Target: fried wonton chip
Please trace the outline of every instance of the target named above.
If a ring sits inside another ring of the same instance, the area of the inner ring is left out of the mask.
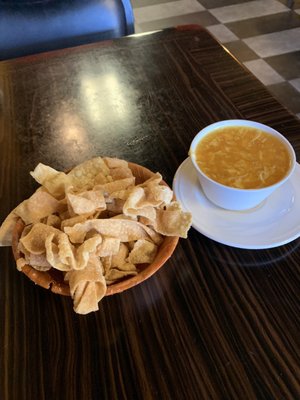
[[[59,230],[51,226],[40,223],[33,225],[28,233],[22,236],[20,240],[20,250],[25,256],[26,261],[32,266],[36,268],[37,264],[31,256],[45,256],[47,263],[43,263],[42,267],[48,266],[48,262],[53,268],[63,271],[68,271],[72,269],[83,269],[87,264],[90,253],[96,252],[97,246],[102,242],[102,238],[99,236],[86,240],[83,244],[76,249],[70,242],[67,235]]]
[[[158,246],[153,243],[149,241],[145,240],[142,239],[135,242],[134,246],[129,255],[127,261],[132,264],[137,264],[152,263],[157,253]]]
[[[61,225],[61,220],[58,215],[52,214],[48,216],[45,221],[45,224],[48,225],[52,226],[58,229],[60,229]]]
[[[61,222],[61,227],[62,231],[64,231],[64,227],[69,227],[73,226],[78,223],[83,222],[88,219],[89,215],[90,214],[83,214],[81,215],[80,215],[65,219]]]
[[[47,261],[51,264],[51,266],[58,270],[63,271],[68,271],[75,268],[76,264],[73,245],[69,241],[67,235],[61,234],[52,233],[48,235],[45,241],[46,257]]]
[[[131,177],[127,178],[121,179],[114,181],[101,185],[97,185],[93,188],[96,190],[101,190],[103,191],[105,195],[109,197],[111,193],[117,192],[123,190],[134,187],[135,182],[135,178],[134,177]]]
[[[57,234],[58,235],[62,233],[61,231],[51,226],[41,223],[37,223],[32,226],[28,233],[25,231],[20,240],[20,242],[25,249],[29,252],[33,254],[39,255],[45,253],[45,242],[48,236],[53,234],[53,235]]]
[[[129,169],[128,164],[128,162],[124,160],[116,158],[108,157],[104,157],[103,159],[109,169],[112,169],[121,168],[125,170],[125,169]]]
[[[126,200],[119,199],[115,198],[117,199],[113,199],[110,203],[107,203],[107,210],[112,214],[117,215],[123,213],[123,208],[125,201]]]
[[[115,158],[104,157],[103,159],[110,170],[110,175],[114,181],[120,179],[133,177],[132,171],[131,170],[128,165],[128,161],[122,160]]]
[[[101,157],[97,157],[90,160],[84,162],[75,167],[68,173],[68,177],[71,179],[73,187],[79,190],[86,189],[84,190],[92,189],[95,185],[97,180],[99,180],[99,174],[100,172],[102,177],[108,177],[110,171],[103,159]]]
[[[119,250],[112,258],[111,261],[111,266],[114,267],[122,269],[122,267],[126,262],[127,257],[129,253],[129,249],[127,245],[123,243],[120,243]]]
[[[82,223],[79,223],[71,227],[65,227],[64,230],[69,237],[72,243],[82,243],[84,240],[86,235],[90,230],[94,230],[102,235],[106,236],[120,239],[121,242],[127,242],[144,238],[150,239],[152,234],[152,240],[157,237],[151,229],[136,221],[129,220],[115,219],[109,218],[111,219],[94,219],[88,220]]]
[[[106,204],[102,190],[91,190],[83,192],[77,194],[73,194],[69,191],[66,196],[68,203],[69,207],[70,207],[73,214],[78,215],[85,214],[89,214],[93,213],[97,211],[102,211],[106,209]]]
[[[53,213],[60,211],[62,207],[61,203],[52,196],[46,192],[42,190],[37,190],[29,199],[25,200],[16,207],[6,218],[3,222],[0,228],[0,246],[11,246],[12,232],[14,227],[18,219],[21,218],[26,224],[30,224],[39,221]]]
[[[52,268],[51,264],[47,261],[46,254],[37,255],[31,254],[30,253],[28,260],[25,259],[27,264],[31,265],[34,268],[39,271],[47,271],[51,269]]]
[[[128,189],[119,190],[111,193],[110,192],[109,198],[107,199],[108,203],[110,201],[114,202],[112,201],[116,200],[122,200],[124,204],[130,194],[132,187]]]
[[[28,264],[26,260],[24,260],[26,259],[22,257],[16,260],[17,271],[18,269],[18,271],[22,271],[22,268],[26,265]]]
[[[145,193],[146,191],[148,201],[152,204],[157,206],[170,204],[173,198],[173,193],[171,189],[167,186],[154,184],[154,182],[150,182],[148,186],[148,187],[145,188]]]
[[[162,178],[161,174],[157,173],[155,175],[136,187],[141,187],[145,189],[145,194],[148,200],[151,204],[155,206],[164,205],[170,204],[173,198],[173,192],[168,186],[160,184],[162,182]]]
[[[56,199],[48,193],[46,191],[38,190],[28,199],[24,201],[19,205],[15,208],[14,212],[20,217],[21,217],[25,224],[35,223],[39,221],[43,218],[48,216],[54,213],[59,212],[65,207]]]
[[[23,257],[24,262],[18,260],[17,265],[17,269],[22,268],[25,264],[30,265],[34,268],[39,271],[45,271],[50,270],[52,266],[49,263],[46,258],[46,254],[45,252],[41,254],[34,254],[30,252],[23,246],[21,242],[19,242],[18,248],[20,252],[24,255],[24,259]],[[24,230],[24,237],[26,234],[26,230],[27,232],[31,229],[28,225]]]
[[[101,262],[99,258],[93,257],[84,269],[78,271],[74,270],[66,273],[65,278],[69,283],[71,296],[72,296],[74,304],[74,312],[81,314],[86,314],[93,311],[97,311],[99,309],[98,304],[101,299],[106,295],[106,282],[102,270]]]
[[[118,180],[122,179],[129,178],[133,177],[132,172],[129,168],[125,168],[119,167],[121,168],[116,168],[110,169],[110,176],[111,176],[113,180]]]
[[[30,172],[31,176],[39,183],[51,194],[57,199],[61,199],[64,195],[67,188],[71,186],[72,182],[69,176],[62,172],[57,171],[54,169],[41,163],[40,162],[34,170]]]
[[[75,270],[79,270],[84,269],[87,265],[91,256],[95,255],[97,252],[98,246],[100,246],[102,242],[102,237],[99,235],[94,236],[86,240],[77,248],[70,243],[68,238],[66,234],[61,235],[55,240],[53,234],[48,236],[45,242],[47,259],[52,266],[57,269],[63,271]]]
[[[12,242],[12,236],[13,230],[19,218],[19,217],[13,210],[5,219],[2,224],[0,228],[0,246],[11,246]]]
[[[144,189],[140,187],[133,188],[124,204],[123,209],[124,214],[130,216],[142,216],[152,220],[155,218],[156,214],[154,206],[148,201],[147,201]]]
[[[127,261],[127,258],[129,253],[129,249],[127,245],[123,243],[120,243],[120,247],[118,253],[110,258],[106,257],[103,261],[103,265],[105,265],[105,278],[108,285],[127,276],[135,276],[138,272],[135,265]]]
[[[129,190],[128,196],[124,205],[123,210],[124,215],[135,215],[143,217],[153,221],[156,217],[156,208],[160,206],[164,206],[170,204],[173,196],[172,190],[168,187],[164,185],[159,185],[162,180],[161,176],[158,172],[155,176],[149,179],[143,183]]]
[[[98,248],[102,246],[103,242],[103,240],[101,236],[99,234],[88,239],[82,244],[77,248],[76,255],[76,264],[74,267],[75,270],[84,269],[87,265],[89,261],[90,257],[90,256],[95,254],[98,252]]]
[[[179,236],[185,238],[187,237],[187,233],[190,227],[192,222],[192,218],[191,214],[187,212],[183,212],[179,203],[177,202],[173,202],[164,209],[156,209],[156,218],[154,222],[152,221],[151,223],[155,231],[163,235],[168,236]]]
[[[113,268],[109,269],[108,273],[105,277],[107,285],[109,285],[116,282],[117,281],[129,276],[135,276],[139,273],[138,272],[134,264],[127,263],[123,264],[123,269]]]
[[[101,245],[98,246],[96,255],[100,257],[104,257],[111,256],[118,254],[121,242],[120,243],[120,239],[116,238],[108,237],[103,237],[103,241],[102,241]]]

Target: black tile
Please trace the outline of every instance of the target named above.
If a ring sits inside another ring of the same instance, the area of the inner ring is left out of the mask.
[[[276,84],[268,86],[268,88],[279,101],[284,105],[292,112],[296,114],[296,113],[300,113],[300,92],[299,92],[291,85],[287,82],[283,82],[283,83]]]
[[[287,80],[295,79],[300,77],[300,51],[295,51],[297,52],[293,52],[279,55],[265,58],[264,60],[284,78]]]
[[[249,2],[249,0],[197,0],[198,2],[206,8],[209,9],[233,5]],[[255,0],[251,0],[253,1]]]
[[[232,42],[226,43],[224,45],[230,52],[233,56],[237,58],[240,62],[243,62],[253,60],[258,58],[258,55],[246,45],[243,41],[239,40],[237,40]]]
[[[240,38],[246,38],[269,33],[277,32],[298,27],[300,26],[300,16],[293,11],[286,11],[288,12],[279,13],[266,16],[263,16],[246,20],[227,23],[226,25],[234,34]]]
[[[143,32],[157,30],[180,25],[191,24],[196,24],[204,26],[214,25],[219,22],[207,11],[202,12],[189,14],[163,19],[156,20],[143,23],[139,24]]]

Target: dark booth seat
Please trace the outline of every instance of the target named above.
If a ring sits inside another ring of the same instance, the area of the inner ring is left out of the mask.
[[[0,60],[8,59],[41,52],[95,42],[96,41],[120,37],[134,33],[134,21],[133,12],[130,0],[22,0],[0,0]]]

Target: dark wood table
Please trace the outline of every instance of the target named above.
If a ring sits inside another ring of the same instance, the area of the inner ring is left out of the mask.
[[[10,248],[0,248],[0,400],[84,399],[293,399],[300,398],[300,354],[299,347],[300,239],[270,250],[245,250],[222,245],[191,229],[187,240],[181,240],[172,257],[154,276],[138,286],[120,294],[107,297],[102,301],[98,312],[82,316],[73,313],[71,299],[54,294],[33,284],[27,277],[17,271]],[[86,159],[99,155],[117,156],[161,172],[165,180],[170,184],[179,165],[186,158],[190,143],[197,132],[206,125],[221,119],[241,118],[255,120],[272,126],[286,136],[300,156],[300,122],[291,114],[205,30],[190,26],[45,54],[0,63],[1,110],[0,115],[0,221],[22,200],[31,195],[36,186],[29,174],[39,161],[59,169],[66,169]]]

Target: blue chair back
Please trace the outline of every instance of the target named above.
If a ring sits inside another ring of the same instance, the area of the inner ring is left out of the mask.
[[[116,38],[134,33],[134,21],[133,12],[130,0],[10,0],[0,0],[0,60],[57,49],[95,42],[101,40]]]

